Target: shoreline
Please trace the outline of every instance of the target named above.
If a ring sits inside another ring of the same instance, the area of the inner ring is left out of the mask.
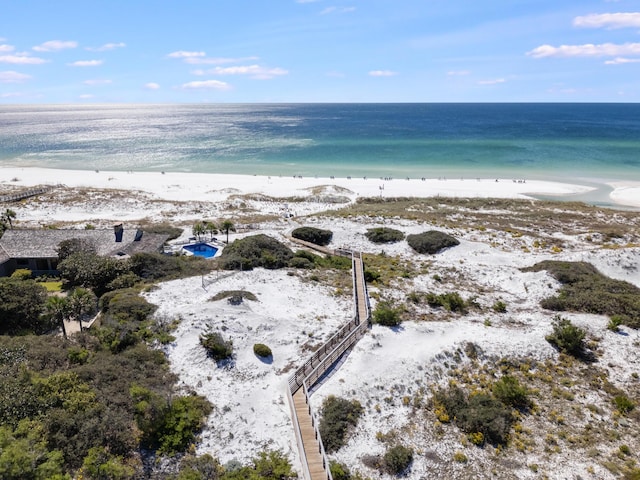
[[[144,191],[165,200],[182,201],[204,200],[215,201],[227,199],[230,195],[261,194],[279,198],[311,196],[320,186],[334,194],[347,196],[352,200],[359,197],[433,197],[437,196],[471,198],[515,198],[558,197],[562,200],[572,201],[572,197],[579,197],[582,202],[591,203],[588,195],[596,193],[598,189],[591,184],[562,182],[554,180],[491,178],[408,178],[326,177],[279,176],[203,173],[127,171],[70,170],[35,167],[0,167],[0,188],[3,184],[28,188],[37,185],[64,185],[69,187]],[[640,208],[640,182],[606,182],[601,183],[613,189],[609,195],[610,201],[622,207]],[[593,204],[600,200],[594,195]]]

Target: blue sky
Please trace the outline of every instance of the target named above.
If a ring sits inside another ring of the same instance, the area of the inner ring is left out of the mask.
[[[640,0],[203,0],[57,0],[5,0],[0,8],[0,103],[99,103],[306,102],[640,102]]]

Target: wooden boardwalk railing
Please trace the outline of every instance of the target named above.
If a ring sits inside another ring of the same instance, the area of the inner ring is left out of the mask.
[[[311,409],[309,399],[310,395],[309,390],[328,370],[333,364],[363,336],[369,326],[370,313],[368,296],[364,276],[364,268],[360,252],[348,252],[344,250],[333,251],[304,242],[309,247],[325,253],[331,253],[344,256],[351,256],[352,260],[354,311],[354,318],[345,324],[300,367],[289,378],[287,395],[292,413],[292,418],[305,480],[333,480],[329,467],[329,462],[322,442],[317,419]],[[299,243],[304,243],[295,239]]]
[[[46,187],[41,187],[24,190],[10,194],[0,195],[0,203],[10,202],[14,202],[19,201],[23,199],[46,193],[53,189],[55,186],[44,186]]]

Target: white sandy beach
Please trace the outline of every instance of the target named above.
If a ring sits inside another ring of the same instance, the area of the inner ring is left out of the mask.
[[[322,384],[311,399],[315,409],[330,394],[359,399],[366,411],[351,441],[333,457],[365,475],[386,480],[392,479],[362,466],[361,456],[385,450],[376,433],[400,432],[403,442],[415,449],[414,464],[406,480],[429,478],[482,478],[495,460],[493,450],[461,445],[453,426],[444,440],[434,440],[428,432],[435,418],[428,411],[414,413],[398,399],[432,383],[444,382],[450,353],[474,341],[488,361],[504,356],[544,360],[558,355],[545,340],[553,315],[540,309],[539,301],[560,287],[546,272],[524,273],[519,269],[547,259],[591,262],[605,274],[640,286],[640,247],[602,248],[581,236],[563,238],[563,251],[534,247],[535,237],[515,237],[489,225],[486,231],[443,229],[459,238],[462,244],[435,256],[416,255],[405,242],[383,246],[386,255],[428,265],[428,273],[417,275],[404,286],[370,287],[380,296],[404,301],[407,289],[440,292],[458,289],[465,299],[482,291],[479,301],[485,309],[459,318],[435,317],[427,322],[407,322],[397,331],[375,325],[344,361],[343,367]],[[264,448],[281,449],[299,469],[296,444],[284,393],[288,374],[352,315],[351,299],[332,286],[309,280],[302,272],[258,270],[227,275],[203,289],[200,277],[164,283],[146,295],[158,308],[158,315],[182,320],[175,333],[176,341],[165,348],[173,371],[179,375],[181,385],[208,397],[215,406],[197,446],[198,453],[210,453],[225,462],[236,458],[244,463]],[[233,214],[233,210],[215,210],[216,203],[231,205],[233,195],[262,194],[276,198],[252,203],[260,213],[281,213],[288,197],[310,197],[318,192],[354,199],[367,196],[400,197],[433,196],[527,198],[536,194],[567,197],[590,192],[592,187],[578,184],[506,179],[422,179],[304,178],[182,173],[81,171],[28,168],[0,168],[0,195],[28,186],[45,185],[138,191],[143,195],[90,195],[75,206],[41,201],[13,203],[19,226],[36,226],[40,223],[77,222],[123,220],[132,224],[143,218],[165,219],[184,226],[188,237],[192,220]],[[367,228],[387,225],[408,234],[424,231],[429,225],[402,219],[301,217],[337,206],[317,201],[295,203],[296,218],[265,221],[248,232],[232,233],[231,240],[248,234],[265,233],[286,243],[285,234],[297,225],[308,224],[334,231],[332,247],[343,246],[375,254],[382,249],[363,235]],[[625,327],[621,335],[606,329],[607,319],[599,315],[567,314],[571,320],[599,338],[603,355],[597,365],[608,372],[611,383],[625,390],[640,372],[639,332]],[[511,452],[513,463],[506,478],[538,478],[541,473],[554,480],[574,477],[613,479],[615,475],[570,447],[557,455]],[[198,336],[209,329],[220,330],[233,341],[236,357],[234,368],[219,368],[199,347]],[[640,184],[613,183],[612,201],[640,208]],[[241,289],[254,293],[259,300],[232,307],[225,301],[209,302],[218,291]],[[274,353],[273,363],[263,363],[251,352],[253,343],[268,343]],[[450,461],[453,453],[462,449],[477,469]],[[603,397],[576,398],[577,403],[609,408]],[[507,314],[492,314],[491,305],[500,299],[508,305]],[[523,425],[532,428],[534,418],[524,418]],[[540,464],[537,475],[527,465]],[[425,306],[425,316],[434,314]]]
[[[243,194],[258,193],[276,197],[309,196],[313,187],[331,185],[347,190],[350,198],[379,196],[388,197],[421,197],[436,196],[469,197],[524,198],[534,195],[565,196],[570,199],[572,195],[589,193],[594,188],[586,185],[535,180],[480,178],[459,178],[395,179],[391,180],[358,177],[346,178],[259,176],[222,174],[138,172],[89,171],[31,168],[1,167],[0,172],[0,189],[3,184],[16,186],[57,185],[111,189],[139,190],[167,200],[180,201],[198,200],[203,201],[213,201],[225,199],[231,194]],[[616,185],[611,199],[625,205],[640,206],[640,185],[624,184]]]

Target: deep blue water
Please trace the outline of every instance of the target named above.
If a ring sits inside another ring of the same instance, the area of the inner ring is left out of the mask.
[[[217,248],[210,245],[206,243],[198,243],[194,244],[188,244],[183,246],[182,248],[192,253],[193,255],[198,256],[205,258],[210,258],[214,257],[218,250]]]
[[[0,165],[78,169],[172,171],[281,175],[429,177],[442,176],[484,176],[529,177],[559,179],[640,180],[640,104],[242,104],[234,105],[0,105]]]

